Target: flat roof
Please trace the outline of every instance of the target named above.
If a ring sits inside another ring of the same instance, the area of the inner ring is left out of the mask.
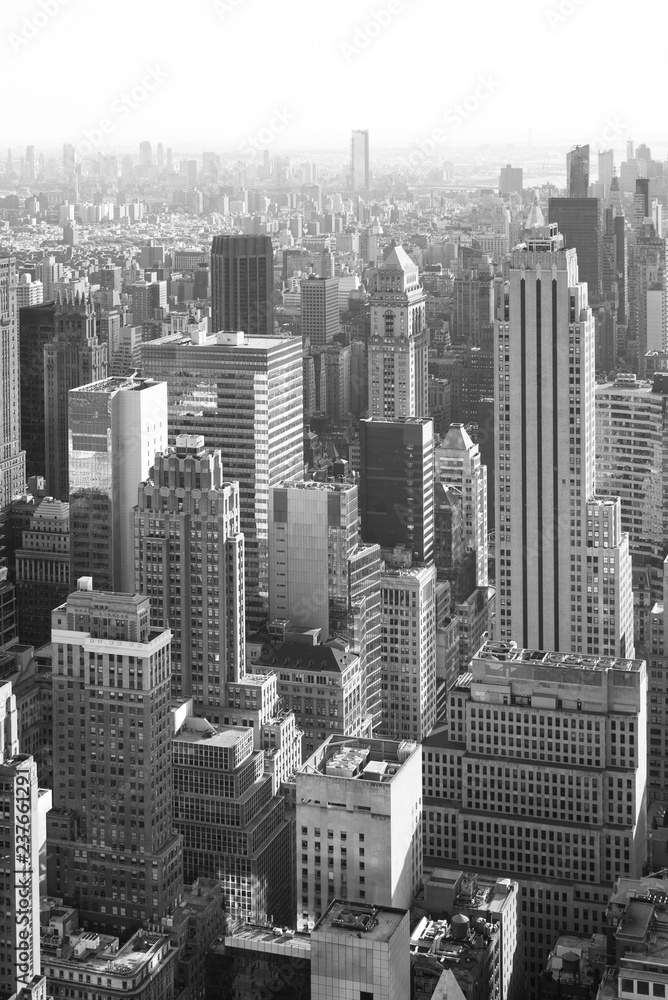
[[[360,936],[369,940],[385,942],[389,942],[407,916],[408,911],[346,900],[335,899],[315,925],[311,935],[315,938],[320,934],[326,933],[348,938]]]
[[[235,929],[231,933],[225,936],[225,947],[238,947],[258,945],[272,945],[310,954],[311,948],[311,942],[310,935],[294,932],[280,928],[265,927],[247,924]]]

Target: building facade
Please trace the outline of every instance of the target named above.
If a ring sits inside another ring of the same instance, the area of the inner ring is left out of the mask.
[[[213,240],[211,254],[212,332],[225,331],[242,331],[249,336],[272,337],[274,332],[273,303],[274,270],[272,241],[270,236],[216,236]]]

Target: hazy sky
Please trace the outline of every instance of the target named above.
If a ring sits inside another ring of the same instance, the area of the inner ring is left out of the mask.
[[[0,62],[5,90],[0,121],[0,157],[10,145],[18,156],[28,142],[43,150],[70,141],[84,149],[133,146],[144,138],[182,149],[278,150],[348,149],[351,128],[369,128],[372,149],[435,143],[439,150],[475,143],[526,142],[530,128],[534,144],[549,141],[622,146],[626,134],[638,141],[663,141],[664,59],[635,33],[643,25],[661,34],[666,8],[656,0],[644,4],[638,20],[604,0],[307,0],[39,0],[2,0],[0,7]]]

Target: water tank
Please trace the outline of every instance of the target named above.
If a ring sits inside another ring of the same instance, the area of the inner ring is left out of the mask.
[[[569,951],[562,955],[562,971],[571,974],[575,974],[579,973],[579,969],[580,961],[579,957],[575,952]]]
[[[470,925],[469,918],[463,914],[455,914],[452,919],[451,924],[453,938],[458,941],[463,941],[468,937]]]
[[[474,923],[474,929],[476,934],[480,935],[484,935],[486,930],[486,920],[482,917],[477,917]]]

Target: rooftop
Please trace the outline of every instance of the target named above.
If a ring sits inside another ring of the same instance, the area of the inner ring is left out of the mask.
[[[125,945],[119,948],[118,938],[91,932],[82,932],[72,935],[66,942],[50,929],[43,926],[40,937],[41,941],[42,962],[93,973],[103,973],[107,975],[128,976],[143,975],[151,971],[163,948],[169,948],[169,938],[164,935],[141,930],[134,934]]]
[[[581,984],[593,986],[604,973],[606,966],[606,941],[604,935],[596,934],[590,937],[574,934],[564,934],[558,938],[548,958],[541,978],[545,981],[552,979],[564,988],[579,981]]]
[[[571,668],[575,667],[585,670],[603,671],[612,670],[639,672],[642,668],[645,661],[638,659],[629,659],[618,657],[566,654],[550,651],[525,649],[519,648],[515,642],[502,642],[486,641],[474,658],[473,662],[480,661],[515,662],[529,662],[535,666]]]
[[[214,942],[212,950],[232,948],[245,948],[249,950],[276,950],[301,953],[303,958],[310,958],[311,946],[311,939],[310,935],[278,927],[244,924],[240,924],[232,926],[223,941]]]
[[[412,741],[399,742],[390,740],[357,738],[335,735],[326,740],[310,758],[302,764],[297,773],[306,775],[316,773],[330,777],[372,781],[376,783],[389,783],[399,771],[403,763],[415,753],[419,752],[419,745]]]
[[[146,379],[129,376],[122,377],[111,377],[94,382],[78,387],[71,391],[79,393],[105,393],[110,394],[120,390],[138,391],[156,386],[160,383],[150,378]]]
[[[389,942],[407,916],[407,911],[395,908],[377,906],[347,900],[335,899],[315,925],[312,935],[315,939],[321,934],[327,934],[345,938],[360,937],[375,941]]]

